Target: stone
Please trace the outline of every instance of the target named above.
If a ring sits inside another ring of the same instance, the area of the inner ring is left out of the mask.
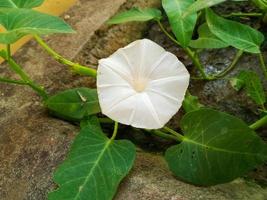
[[[248,182],[240,178],[230,183],[209,187],[200,187],[191,185],[178,180],[174,177],[168,169],[166,163],[161,154],[155,154],[139,152],[137,158],[134,168],[130,174],[123,183],[117,195],[116,200],[265,200],[267,196],[267,190],[252,182]]]

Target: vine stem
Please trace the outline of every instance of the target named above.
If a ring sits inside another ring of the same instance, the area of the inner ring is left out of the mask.
[[[184,141],[185,137],[181,134],[166,126],[162,128],[164,129],[162,130],[164,130],[170,133],[177,138],[180,142]]]
[[[2,82],[12,84],[25,85],[29,85],[27,83],[21,80],[15,80],[3,77],[0,77],[0,82]]]
[[[22,81],[10,80],[9,79],[10,84],[11,82],[14,84],[18,84],[22,85],[23,82],[23,85],[27,85],[29,86],[36,92],[45,100],[48,98],[48,95],[44,89],[44,88],[39,85],[32,80],[31,79],[28,75],[23,69],[20,65],[15,62],[12,57],[9,57],[7,52],[3,51],[1,51],[0,54],[0,56],[6,60],[7,61],[10,68],[12,70],[21,77]],[[9,80],[3,78],[2,81],[8,82],[7,81]]]
[[[261,52],[259,55],[260,65],[266,79],[267,79],[267,68],[265,63],[263,54]]]
[[[218,74],[211,78],[211,79],[215,79],[223,77],[229,73],[229,72],[233,70],[242,56],[244,52],[243,50],[239,50],[236,54],[233,61],[232,62],[227,68]]]
[[[210,79],[206,74],[204,70],[204,68],[202,64],[201,64],[198,56],[196,52],[192,51],[190,48],[186,47],[187,48],[183,48],[184,50],[187,54],[192,60],[194,64],[200,72],[202,77],[204,78],[202,79],[208,80]],[[168,32],[160,21],[161,20],[157,20],[157,22],[160,28],[167,37],[172,41],[179,46],[181,46],[179,42]]]
[[[157,130],[153,131],[155,135],[157,135],[164,138],[171,139],[181,142],[185,140],[185,137],[181,134],[168,127],[165,126],[163,129],[164,130],[172,134],[173,135],[169,135],[161,131]],[[251,129],[256,130],[264,126],[267,126],[267,115],[263,117],[254,123],[249,126]]]
[[[178,142],[181,142],[177,137],[169,134],[167,134],[159,130],[152,130],[154,131],[149,131],[149,133],[150,133],[163,138],[166,139],[174,140]]]
[[[11,45],[9,44],[7,44],[7,59],[9,60],[11,57]]]
[[[254,123],[249,126],[251,129],[256,130],[262,127],[267,125],[267,115],[263,117]]]
[[[118,126],[119,126],[118,122],[115,121],[114,124],[114,130],[111,138],[110,139],[111,141],[115,140],[118,130]]]
[[[171,135],[165,133],[159,130],[152,130],[154,131],[146,130],[153,134],[163,138],[168,139],[174,140],[180,142],[184,141],[185,139],[185,137],[181,134],[166,126],[162,129],[170,133]],[[251,129],[256,130],[264,126],[267,126],[267,115],[266,115],[254,123],[249,126]]]
[[[51,48],[37,35],[34,36],[34,37],[37,42],[46,50],[49,55],[50,55],[56,60],[60,63],[68,66],[76,73],[81,75],[85,75],[90,76],[95,78],[97,75],[97,71],[91,67],[83,66],[77,63],[71,62],[73,61],[68,60],[62,56],[60,55]]]
[[[221,15],[224,17],[262,17],[263,15],[263,13],[250,13],[236,12],[237,13],[233,12],[235,13],[225,14],[227,15]]]
[[[201,76],[204,77],[202,78],[206,80],[210,80],[212,79],[208,76],[206,74],[204,70],[204,68],[199,59],[199,57],[197,53],[197,52],[192,51],[190,48],[184,48],[185,51],[189,56],[192,60],[194,64],[197,68],[201,74]]]

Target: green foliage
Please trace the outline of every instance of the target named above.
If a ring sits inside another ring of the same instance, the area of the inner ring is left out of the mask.
[[[229,45],[241,50],[252,53],[260,53],[260,47],[264,40],[264,37],[262,33],[246,25],[233,21],[226,19],[223,18],[217,15],[210,9],[206,9],[206,17],[207,23],[211,32],[223,41]]]
[[[193,111],[198,110],[204,107],[200,102],[199,104],[198,97],[196,96],[194,96],[188,93],[185,97],[184,101],[183,102],[183,110],[184,108],[185,112],[189,112]]]
[[[152,8],[144,9],[137,8],[133,8],[133,9],[123,12],[115,16],[109,20],[108,21],[107,23],[110,24],[117,24],[134,21],[143,21],[156,20],[160,20],[162,16],[161,15],[161,11],[157,9]]]
[[[66,119],[73,120],[81,120],[89,116],[100,112],[100,108],[98,100],[97,92],[95,89],[83,88],[75,88],[77,89],[72,89],[61,92],[49,98],[45,103],[48,109],[54,113],[56,115]]]
[[[59,186],[59,188],[48,195],[48,200],[65,200],[69,199],[90,200],[111,200],[115,194],[120,182],[129,172],[133,165],[135,158],[135,146],[130,141],[122,140],[115,141],[106,137],[95,119],[90,124],[82,129],[72,145],[71,149],[67,158],[54,174],[54,180]]]
[[[229,46],[229,45],[214,35],[209,29],[208,25],[205,23],[198,28],[198,30],[199,38],[196,40],[191,40],[189,46],[193,48],[199,48],[199,49],[203,48],[207,49],[224,48]]]
[[[180,135],[167,127],[162,130],[154,130],[150,133],[172,140],[182,142],[170,148],[166,151],[165,157],[172,172],[181,179],[194,184],[207,186],[224,183],[243,175],[257,166],[264,163],[267,159],[267,144],[259,138],[252,129],[262,127],[266,122],[266,116],[249,127],[241,120],[231,115],[206,108],[198,101],[198,97],[193,96],[188,93],[183,103],[183,107],[186,113],[180,124],[184,135]],[[67,158],[54,174],[54,179],[59,188],[49,194],[48,200],[111,200],[114,196],[121,180],[128,174],[133,165],[135,157],[135,146],[128,140],[114,140],[116,133],[110,140],[102,131],[98,118],[94,115],[101,112],[96,89],[77,88],[61,92],[47,99],[44,103],[52,113],[64,119],[77,121],[81,121],[81,131],[75,139]],[[157,21],[165,34],[174,42],[181,45],[191,58],[203,77],[211,80],[220,76],[209,77],[205,76],[204,68],[201,64],[197,53],[190,48],[201,49],[207,49],[224,48],[230,46],[251,53],[260,53],[260,47],[264,40],[263,34],[256,30],[246,25],[220,17],[208,8],[227,0],[162,0],[162,6],[166,13],[175,38],[172,37],[160,22],[162,15],[160,9],[150,8],[144,9],[134,8],[115,16],[106,23],[111,24],[117,24],[134,21],[140,22],[152,20]],[[38,12],[30,9],[41,5],[45,0],[0,0],[0,23],[4,28],[4,32],[0,32],[0,43],[7,44],[12,44],[22,37],[29,34],[36,35],[58,33],[73,33],[72,28],[59,18]],[[266,96],[259,78],[253,71],[242,71],[239,75],[231,80],[232,86],[237,90],[244,88],[253,101],[262,106],[263,114],[267,110],[263,107],[266,102]],[[43,89],[34,83],[23,70],[9,55],[9,51],[1,50],[0,54],[10,65],[11,69],[19,75],[22,80],[16,80],[0,77],[3,82],[13,83],[30,86],[46,98],[47,96]],[[36,40],[51,54],[64,64],[69,65],[75,68],[76,64],[60,56],[50,48],[41,40]],[[206,23],[199,17],[199,22],[203,23],[198,29],[198,39],[192,41],[192,37],[198,18],[198,12],[206,8]],[[97,72],[82,66],[75,72],[82,72],[95,77]],[[262,10],[266,10],[266,0],[253,0]],[[232,69],[243,52],[235,57],[233,64],[227,69]],[[265,65],[262,57],[261,62]]]
[[[5,29],[5,31],[0,33],[0,43],[6,44],[10,44],[15,42],[22,37],[29,34],[38,34],[45,35],[43,34],[62,33],[72,33],[74,32],[71,27],[62,20],[60,18],[41,13],[33,10],[27,9],[18,9],[0,8],[0,23]]]
[[[265,11],[267,11],[267,0],[252,0],[253,3],[261,9]]]
[[[185,0],[187,1],[181,0],[162,0],[162,4],[164,9],[167,14],[173,32],[181,46],[186,47],[189,45],[196,24],[197,18],[197,13],[194,13],[185,17],[182,17],[184,11],[188,9],[194,2],[194,0]]]
[[[243,77],[233,77],[235,78],[231,78],[230,81],[231,86],[237,91],[239,91],[244,87],[245,83]]]
[[[232,86],[238,91],[239,90],[243,87],[244,87],[249,97],[257,104],[263,106],[266,102],[266,97],[261,81],[256,73],[252,71],[241,71],[238,76],[231,81]]]
[[[45,0],[0,0],[0,7],[5,8],[32,8],[40,6],[44,1]]]
[[[197,111],[190,112],[184,116],[181,122],[181,127],[185,135],[183,142],[168,149],[165,156],[171,170],[178,177],[186,181],[194,184],[208,186],[228,182],[238,177],[243,175],[258,165],[263,164],[267,159],[267,146],[264,141],[241,120],[228,114],[209,109],[201,109]]]
[[[228,0],[198,0],[190,6],[185,12],[183,15],[184,17],[188,16],[188,15],[199,11],[205,8],[208,8],[220,3],[227,1]]]

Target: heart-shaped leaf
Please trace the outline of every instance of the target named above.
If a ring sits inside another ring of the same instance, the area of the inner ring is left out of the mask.
[[[74,32],[71,27],[58,17],[53,16],[41,13],[40,12],[28,9],[2,8],[0,10],[0,25],[4,26],[5,31],[0,33],[0,43],[10,44],[15,42],[22,37],[28,34],[38,34],[43,35],[55,33],[72,33]]]
[[[195,184],[208,186],[228,182],[243,175],[257,166],[264,163],[267,158],[267,145],[260,137],[241,120],[228,114],[209,109],[201,109],[197,111],[190,112],[184,116],[181,122],[181,127],[184,133],[184,139],[181,143],[168,149],[165,156],[170,168],[175,175],[186,181]]]
[[[183,47],[187,47],[192,37],[192,36],[195,26],[197,19],[197,13],[193,13],[185,17],[183,17],[185,10],[189,8],[195,1],[196,0],[162,0],[162,4],[164,9],[167,14],[173,32],[179,42]]]
[[[264,40],[264,37],[262,33],[254,29],[249,26],[233,21],[226,19],[223,18],[217,15],[210,9],[206,9],[206,17],[207,23],[211,32],[223,41],[229,45],[241,50],[252,53],[260,53],[260,47]]]
[[[48,200],[65,200],[69,199],[76,200],[111,200],[115,194],[120,182],[129,172],[133,165],[135,158],[135,146],[130,141],[124,140],[120,140],[116,141],[108,138],[104,135],[99,126],[92,124],[83,128],[75,140],[67,158],[54,175],[54,180],[59,186],[59,188],[48,195]]]
[[[117,24],[134,21],[143,21],[156,20],[160,20],[162,16],[161,15],[161,11],[157,9],[152,8],[144,9],[137,8],[133,8],[133,9],[120,13],[109,20],[106,22],[109,24]]]
[[[224,42],[213,34],[209,29],[208,25],[205,23],[201,25],[198,30],[199,38],[196,40],[191,40],[189,46],[193,48],[202,48],[209,49],[220,48],[224,48],[229,46],[228,44]]]
[[[220,3],[227,1],[228,0],[198,0],[190,6],[185,12],[183,15],[183,17],[185,17],[192,13],[197,12],[205,8],[208,8]]]
[[[97,92],[95,89],[83,88],[75,88],[77,89],[72,89],[64,91],[53,96],[48,99],[45,104],[46,104],[47,108],[53,112],[56,115],[65,119],[72,120],[81,120],[86,117],[100,112],[100,108],[98,100]]]
[[[255,72],[251,71],[241,71],[237,77],[231,81],[232,84],[235,89],[239,90],[243,87],[245,87],[247,93],[255,103],[262,106],[263,108],[266,101],[266,96],[264,91],[263,86],[259,77]]]
[[[194,96],[189,93],[187,93],[184,100],[182,106],[183,104],[183,110],[184,108],[185,112],[189,112],[193,111],[198,110],[204,107],[204,105],[202,105],[199,101],[197,96]]]
[[[44,1],[45,0],[0,0],[0,7],[11,8],[32,8],[40,6]]]

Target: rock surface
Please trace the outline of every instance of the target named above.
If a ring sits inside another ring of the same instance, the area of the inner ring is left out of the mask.
[[[30,89],[12,85],[0,84],[0,178],[0,200],[46,200],[48,192],[56,187],[52,180],[52,173],[64,159],[72,141],[79,130],[76,126],[64,121],[51,117],[43,107],[39,98]],[[121,7],[121,11],[134,6],[146,7],[159,5],[159,0],[118,0],[114,1],[106,0],[99,1],[95,0],[81,0],[71,10],[66,13],[69,23],[77,30],[77,34],[52,36],[45,38],[50,45],[63,55],[83,64],[96,65],[98,59],[108,56],[118,48],[124,46],[134,40],[144,37],[149,37],[173,52],[188,65],[192,64],[181,50],[173,46],[158,30],[156,25],[149,23],[132,23],[108,27],[103,23]],[[148,153],[138,150],[137,160],[131,173],[123,182],[115,199],[120,200],[225,200],[267,200],[267,188],[263,184],[259,185],[258,181],[266,184],[266,169],[262,169],[262,173],[256,173],[245,179],[239,179],[231,183],[207,188],[193,186],[175,179],[169,171],[161,155],[154,153]],[[15,57],[18,62],[23,65],[32,77],[46,87],[51,94],[64,89],[81,86],[94,86],[94,81],[88,78],[71,74],[66,68],[52,60],[33,40],[19,51]],[[227,101],[234,101],[233,106],[224,106],[220,108],[242,117],[249,122],[254,120],[256,116],[252,114],[251,108],[245,109],[250,104],[246,101],[239,102],[239,96],[234,98],[228,93],[215,92],[225,89],[225,84],[218,83],[214,86],[204,86],[199,87],[191,86],[194,91],[201,96],[201,100],[205,103],[213,105],[228,105]],[[151,143],[151,139],[155,139],[138,132],[131,131],[133,140],[139,145],[147,148]],[[0,68],[0,75],[15,77],[7,70],[4,64]],[[204,61],[210,59],[217,63],[216,54],[202,55]],[[177,116],[170,125],[178,128],[180,115]],[[255,60],[247,58],[240,63],[247,63],[246,67],[251,67],[246,59],[250,62]],[[223,53],[232,57],[232,49]],[[240,104],[240,109],[231,110]],[[131,130],[123,129],[125,134]],[[157,145],[162,145],[160,140]],[[153,146],[149,150],[157,148]]]
[[[266,200],[267,191],[254,183],[245,181],[244,179],[238,179],[231,183],[212,187],[199,187],[187,184],[176,179],[172,175],[168,170],[166,164],[159,154],[139,153],[134,168],[131,173],[126,179],[119,190],[116,200]]]

